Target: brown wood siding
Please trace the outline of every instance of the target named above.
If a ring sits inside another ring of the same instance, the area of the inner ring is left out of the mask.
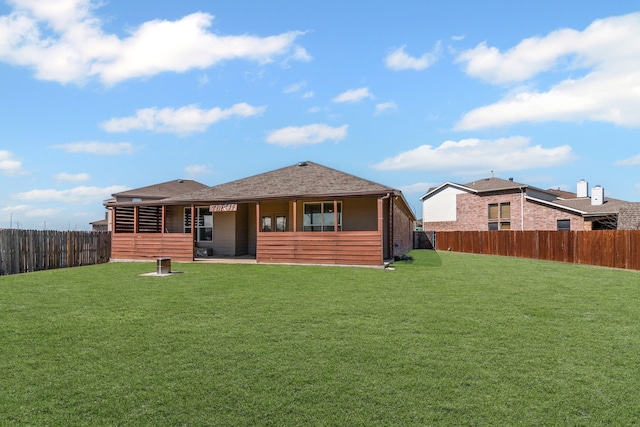
[[[147,260],[159,257],[169,257],[177,261],[193,261],[194,249],[193,236],[187,233],[163,234],[124,234],[114,233],[112,237],[112,259],[120,259]]]
[[[249,251],[248,247],[249,243],[248,226],[248,208],[246,204],[239,204],[236,214],[236,249],[235,256],[247,255]]]
[[[236,212],[214,212],[213,227],[213,241],[214,255],[231,256],[236,256]]]
[[[248,210],[247,222],[248,244],[248,254],[256,256],[257,238],[257,232],[256,209],[256,204],[251,204],[247,206]]]
[[[378,226],[377,205],[377,198],[362,198],[360,199],[347,199],[343,200],[343,206],[342,210],[343,214],[342,226],[344,231],[369,231],[376,230]]]
[[[381,233],[375,231],[366,232],[332,232],[262,233],[258,233],[257,248],[257,262],[285,263],[329,264],[346,265],[370,265],[379,266],[383,265]]]

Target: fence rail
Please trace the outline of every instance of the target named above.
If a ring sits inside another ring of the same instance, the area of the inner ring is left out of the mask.
[[[640,270],[640,230],[603,230],[599,231],[480,231],[436,232],[436,249],[472,253],[509,256],[575,263],[634,270]]]
[[[109,262],[111,250],[111,234],[106,232],[55,231],[49,230],[45,231],[6,229],[0,231],[0,275],[5,275],[52,269],[104,263]]]

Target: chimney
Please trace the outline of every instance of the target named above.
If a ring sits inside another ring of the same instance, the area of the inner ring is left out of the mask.
[[[603,204],[604,202],[604,189],[600,185],[596,185],[592,190],[591,205],[594,206],[599,206]]]
[[[580,198],[587,198],[588,196],[588,182],[583,179],[577,183],[577,197]]]

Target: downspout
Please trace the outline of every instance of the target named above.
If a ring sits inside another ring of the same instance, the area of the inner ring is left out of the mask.
[[[524,231],[524,191],[522,187],[520,187],[521,195],[521,231]]]
[[[392,214],[391,206],[389,209],[389,216],[387,219],[388,228],[387,235],[388,242],[387,243],[387,251],[389,256],[393,259],[393,231],[389,220]],[[381,197],[381,201],[387,199],[391,200],[391,193],[387,193],[386,196]],[[384,209],[384,203],[382,203],[382,210],[381,214],[383,215]],[[383,229],[379,232],[384,233],[384,220],[382,224]],[[384,252],[383,257],[384,259]]]

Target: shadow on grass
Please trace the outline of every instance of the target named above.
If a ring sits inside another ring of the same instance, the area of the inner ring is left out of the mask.
[[[442,267],[442,260],[439,254],[434,250],[420,249],[416,249],[408,253],[407,256],[410,260],[403,260],[395,261],[394,264],[399,265],[414,265],[418,267],[425,268],[431,268]]]

